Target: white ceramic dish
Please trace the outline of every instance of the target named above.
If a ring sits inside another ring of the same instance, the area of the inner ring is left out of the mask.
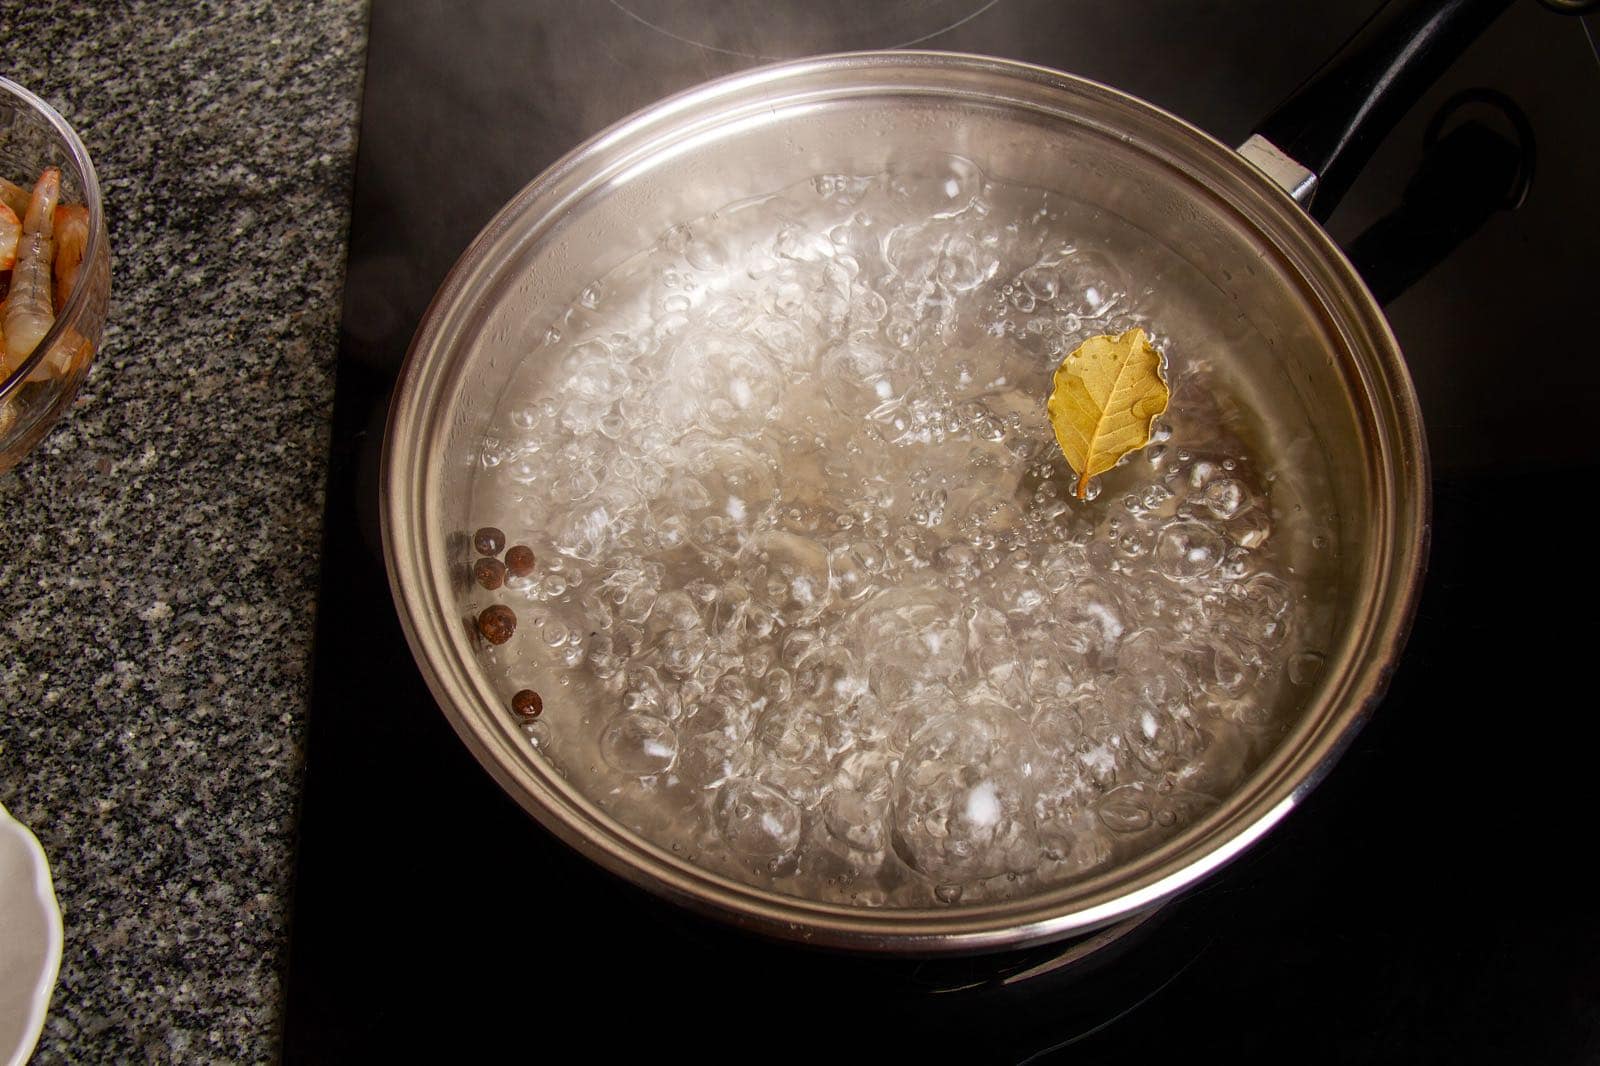
[[[32,1053],[42,1028],[61,960],[63,940],[62,925],[46,857],[36,838],[0,805],[0,1061],[12,1066],[21,1066]]]

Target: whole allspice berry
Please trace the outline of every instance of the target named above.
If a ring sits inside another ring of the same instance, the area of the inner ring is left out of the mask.
[[[488,591],[500,588],[504,582],[507,567],[498,560],[490,557],[484,557],[477,560],[473,569],[474,578],[479,585]]]
[[[496,527],[488,526],[477,529],[473,536],[473,547],[481,556],[498,556],[505,546],[506,538],[504,532]]]
[[[534,571],[536,559],[533,552],[527,545],[515,545],[507,550],[505,556],[505,568],[513,575],[519,577],[526,577]]]
[[[519,717],[528,720],[537,719],[542,712],[543,706],[542,697],[536,692],[530,689],[524,689],[516,692],[512,699],[512,708]]]
[[[503,644],[511,638],[516,629],[517,619],[511,608],[502,604],[495,604],[484,609],[478,616],[477,625],[480,633],[489,643],[497,645]]]

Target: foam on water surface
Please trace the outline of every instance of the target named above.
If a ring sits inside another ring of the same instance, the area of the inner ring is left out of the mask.
[[[876,175],[830,175],[680,227],[591,286],[529,348],[484,445],[473,494],[473,517],[535,547],[538,568],[469,604],[508,603],[522,620],[512,641],[481,654],[505,696],[530,686],[545,694],[545,715],[527,728],[530,744],[623,824],[700,865],[794,895],[874,906],[940,906],[1032,892],[1130,858],[1194,822],[1232,790],[1282,733],[1326,646],[1313,596],[1291,566],[1304,525],[1284,521],[1269,457],[1253,454],[1226,372],[1248,344],[1173,255],[1114,218],[1050,193],[991,182],[969,161],[938,156]],[[1085,337],[1142,326],[1166,356],[1174,400],[1153,444],[1092,485],[1081,503],[1043,411],[1054,366]]]

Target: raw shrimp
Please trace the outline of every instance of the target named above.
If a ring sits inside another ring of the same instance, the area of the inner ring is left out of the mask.
[[[20,235],[21,224],[17,215],[6,203],[0,203],[0,270],[9,270],[14,264],[17,241]]]
[[[81,204],[57,204],[54,215],[55,260],[54,265],[55,291],[55,309],[58,314],[63,310],[76,282],[88,237],[89,214],[86,206]],[[0,252],[3,252],[3,233],[0,233]],[[0,216],[0,226],[4,217]]]
[[[26,213],[30,197],[29,191],[0,176],[0,203],[4,203],[13,213],[19,217]]]
[[[54,256],[53,217],[59,193],[60,174],[58,168],[50,167],[44,170],[35,184],[23,222],[3,318],[6,350],[14,361],[28,356],[47,333],[54,321],[51,292],[51,264]]]

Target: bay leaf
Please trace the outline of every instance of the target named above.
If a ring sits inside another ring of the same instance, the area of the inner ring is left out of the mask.
[[[1064,456],[1078,475],[1076,496],[1085,499],[1089,479],[1110,470],[1123,456],[1150,443],[1154,420],[1166,410],[1170,397],[1160,355],[1142,329],[1132,328],[1120,336],[1100,335],[1088,339],[1066,356],[1055,373],[1046,411]]]

